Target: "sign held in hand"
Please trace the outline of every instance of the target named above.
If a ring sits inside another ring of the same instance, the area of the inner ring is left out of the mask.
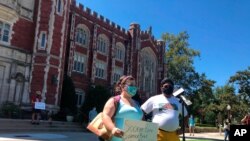
[[[125,120],[124,125],[124,132],[123,141],[157,141],[157,139],[158,125],[154,123],[150,122],[143,121],[129,120]]]
[[[43,102],[35,102],[35,109],[45,110],[45,105],[47,105]]]

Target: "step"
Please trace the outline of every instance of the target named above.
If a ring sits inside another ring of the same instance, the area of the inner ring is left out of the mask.
[[[48,121],[40,121],[40,123],[39,125],[35,125],[31,124],[31,120],[25,119],[1,119],[0,117],[0,132],[25,132],[29,131],[36,132],[74,132],[81,132],[86,131],[86,127],[85,129],[84,126],[79,123],[73,122],[72,122],[52,121],[52,122],[51,126]]]

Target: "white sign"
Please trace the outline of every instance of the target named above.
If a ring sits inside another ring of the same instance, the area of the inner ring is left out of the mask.
[[[125,120],[124,125],[124,132],[123,141],[157,141],[157,139],[158,125],[154,123],[150,122],[143,121],[129,120]]]
[[[38,109],[45,110],[45,103],[43,102],[35,102],[35,109]]]

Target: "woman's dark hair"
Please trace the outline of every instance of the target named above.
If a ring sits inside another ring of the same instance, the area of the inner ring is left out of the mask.
[[[124,87],[124,84],[126,84],[127,80],[135,80],[133,76],[129,75],[128,76],[124,75],[122,76],[121,76],[119,80],[117,82],[115,86],[115,90],[113,91],[115,91],[115,95],[119,95],[122,91],[122,89],[120,89]]]

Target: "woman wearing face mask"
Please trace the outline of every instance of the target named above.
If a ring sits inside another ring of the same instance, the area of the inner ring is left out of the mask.
[[[106,128],[112,132],[112,136],[111,141],[122,141],[122,137],[124,133],[122,130],[124,129],[124,120],[126,119],[137,120],[141,120],[143,116],[143,112],[141,111],[140,107],[136,101],[131,98],[136,94],[137,90],[135,79],[131,76],[122,76],[118,82],[117,82],[115,90],[117,94],[120,94],[120,99],[117,105],[115,105],[115,103],[114,98],[109,99],[105,105],[104,107],[103,114],[103,121]],[[114,123],[113,124],[112,119],[114,119]]]
[[[162,93],[158,95],[152,97],[147,100],[141,107],[142,110],[147,114],[151,112],[152,112],[152,122],[158,124],[159,128],[158,134],[157,137],[157,141],[179,141],[178,129],[179,127],[179,116],[182,112],[182,106],[178,99],[173,96],[174,85],[173,81],[167,78],[164,78],[161,82],[161,89]],[[185,107],[184,110],[184,116],[186,116],[185,122],[187,122],[187,112]]]

